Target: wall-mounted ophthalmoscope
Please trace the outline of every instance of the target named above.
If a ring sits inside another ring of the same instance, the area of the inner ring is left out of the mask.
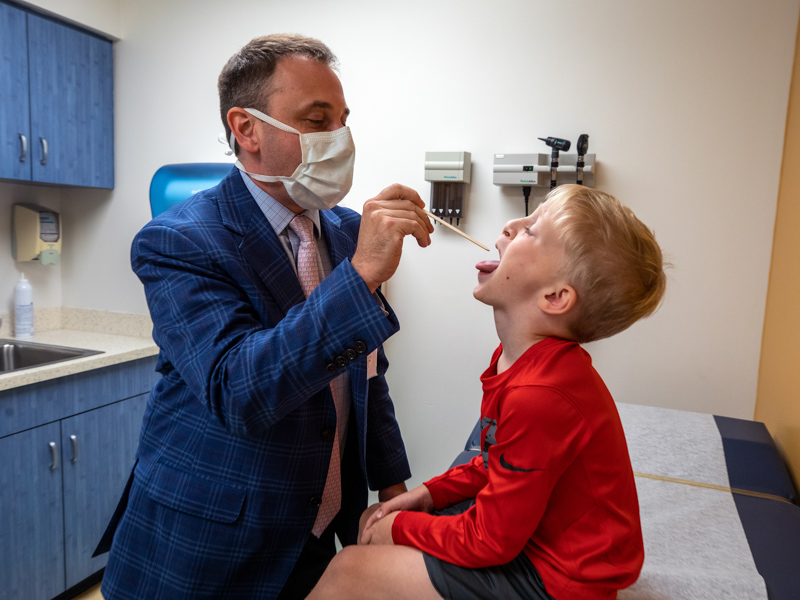
[[[587,153],[589,136],[588,134],[581,134],[578,139],[576,146],[577,155],[576,168],[576,183],[579,185],[583,185],[583,174],[585,165],[584,158]]]

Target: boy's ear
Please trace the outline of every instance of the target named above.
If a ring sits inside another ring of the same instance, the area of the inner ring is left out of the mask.
[[[577,301],[577,295],[573,287],[567,284],[561,284],[553,288],[548,292],[544,292],[539,298],[538,305],[541,310],[547,314],[554,315],[561,315],[566,313],[573,308]]]

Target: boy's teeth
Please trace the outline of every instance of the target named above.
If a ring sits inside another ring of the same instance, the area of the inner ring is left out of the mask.
[[[499,260],[485,260],[487,261],[482,261],[476,264],[476,269],[482,272],[490,273],[494,271],[499,265]]]

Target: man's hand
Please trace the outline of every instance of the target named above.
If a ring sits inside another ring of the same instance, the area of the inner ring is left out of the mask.
[[[402,250],[403,238],[408,235],[414,236],[421,247],[430,245],[430,234],[434,231],[433,226],[424,211],[425,204],[414,189],[394,183],[364,204],[356,251],[351,262],[353,266],[364,280],[372,293],[393,275],[399,264]]]
[[[420,485],[412,490],[397,496],[379,505],[377,509],[370,514],[363,528],[361,543],[365,544],[374,543],[386,543],[372,541],[376,535],[370,530],[380,525],[378,532],[378,539],[385,539],[385,521],[390,521],[389,536],[391,540],[391,526],[397,511],[408,510],[431,513],[435,509],[430,493],[425,485]]]

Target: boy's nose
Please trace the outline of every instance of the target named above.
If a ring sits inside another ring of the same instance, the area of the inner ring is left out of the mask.
[[[514,220],[508,221],[503,230],[503,235],[507,235],[508,237],[513,238],[519,230],[520,228],[521,219],[516,219]]]

